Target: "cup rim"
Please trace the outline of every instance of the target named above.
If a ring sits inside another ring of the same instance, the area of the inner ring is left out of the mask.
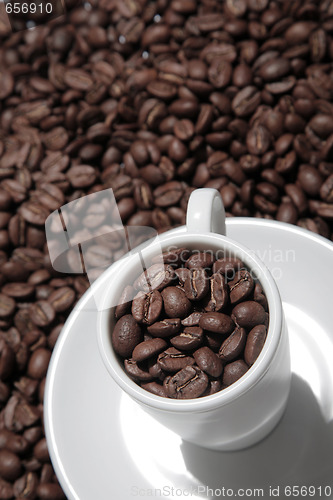
[[[153,257],[157,248],[164,248],[171,245],[182,247],[187,245],[194,246],[208,247],[210,243],[225,250],[229,250],[242,260],[247,267],[259,275],[260,282],[267,298],[270,316],[265,344],[256,361],[242,377],[228,387],[214,394],[194,399],[179,400],[157,396],[142,388],[128,376],[119,361],[118,356],[112,348],[109,324],[110,309],[108,305],[112,296],[119,296],[122,290],[121,279],[118,279],[119,286],[115,286],[114,282],[117,275],[126,266],[126,276],[130,273],[135,264],[136,253],[129,254],[113,265],[106,271],[104,295],[97,319],[97,330],[98,348],[105,366],[115,382],[129,395],[144,406],[168,412],[183,413],[208,411],[228,404],[241,396],[259,382],[268,369],[275,355],[282,333],[283,314],[281,298],[276,284],[268,268],[251,250],[226,236],[210,232],[198,234],[187,232],[174,234],[163,233],[156,238],[153,243],[143,248],[141,253],[147,258]]]

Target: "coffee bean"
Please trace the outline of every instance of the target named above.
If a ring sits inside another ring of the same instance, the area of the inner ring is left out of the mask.
[[[241,327],[247,329],[251,329],[255,326],[265,323],[266,319],[266,314],[264,308],[258,303],[254,301],[246,301],[235,306],[232,311],[232,318],[235,323]]]
[[[117,322],[112,332],[112,343],[115,350],[119,355],[125,358],[125,357],[131,357],[134,347],[142,341],[142,334],[141,330],[139,326],[131,315],[125,315],[120,318]]]
[[[222,373],[223,369],[223,365],[221,360],[210,348],[205,346],[195,351],[193,355],[196,362],[200,369],[209,375],[213,377],[219,377]]]
[[[139,292],[134,298],[132,304],[132,314],[134,318],[138,323],[142,323],[150,325],[155,322],[158,318],[161,312],[164,299],[162,300],[163,295],[161,296],[160,292],[156,290],[148,293]],[[169,290],[174,287],[170,287],[165,290]],[[162,293],[164,293],[164,289]]]
[[[62,312],[68,309],[73,303],[75,299],[75,292],[69,287],[61,287],[50,294],[48,299],[53,308],[57,313]]]
[[[237,272],[234,279],[228,283],[230,300],[230,304],[234,305],[242,301],[249,296],[252,291],[254,287],[254,282],[252,277],[250,273],[246,270],[242,270]]]
[[[331,174],[322,185],[320,189],[320,195],[323,201],[327,203],[333,203],[333,174]]]
[[[222,361],[227,363],[239,357],[242,353],[244,349],[246,342],[247,337],[244,329],[237,326],[234,331],[222,344],[219,350],[218,356],[222,359]]]
[[[192,366],[195,362],[194,358],[183,353],[174,347],[170,347],[158,356],[157,361],[162,370],[167,371],[165,372],[172,373],[177,372],[187,366]]]
[[[31,500],[36,497],[37,491],[38,481],[38,477],[36,473],[32,472],[28,472],[15,481],[13,489],[15,498],[25,498]]]
[[[11,452],[7,450],[0,450],[0,472],[3,479],[10,481],[16,480],[20,476],[22,468],[20,461],[18,456]]]
[[[22,204],[18,211],[24,220],[33,224],[41,226],[45,224],[46,219],[50,212],[43,206],[31,201]]]
[[[172,283],[175,278],[175,274],[173,268],[169,265],[158,264],[154,264],[142,273],[139,277],[134,283],[134,288],[137,290],[142,290],[147,291],[156,289],[160,291],[167,286]]]
[[[163,339],[157,338],[147,340],[137,345],[134,349],[132,355],[133,360],[137,362],[143,361],[156,355],[160,352],[167,347],[167,343]]]
[[[248,367],[246,363],[242,360],[237,360],[227,364],[224,369],[222,380],[222,382],[225,386],[229,386],[234,383],[238,380],[248,371]]]
[[[46,374],[48,366],[49,361],[51,357],[51,353],[48,349],[40,348],[34,351],[30,358],[27,371],[28,375],[33,378],[38,379],[42,379]]]
[[[279,79],[289,73],[291,68],[290,63],[288,59],[282,58],[277,58],[269,61],[262,65],[258,73],[264,81],[275,81]]]
[[[248,366],[252,366],[258,357],[262,349],[265,342],[267,333],[266,328],[263,324],[256,326],[249,332],[245,347],[244,358]]]
[[[181,322],[182,325],[187,327],[188,326],[195,326],[199,325],[199,321],[203,313],[201,312],[192,312],[188,317],[184,318]]]
[[[209,281],[210,291],[210,297],[208,302],[204,309],[207,311],[218,312],[222,310],[227,304],[229,300],[227,284],[226,284],[224,276],[221,274],[217,273],[213,274]]]
[[[260,93],[258,92],[256,87],[252,86],[247,86],[238,92],[234,98],[232,102],[232,108],[237,117],[244,117],[248,116],[254,112],[258,107],[260,105],[261,99]]]
[[[211,252],[207,251],[203,252],[197,252],[192,255],[186,262],[186,267],[190,269],[199,268],[203,268],[203,269],[212,267],[213,264],[215,259]]]
[[[178,317],[182,319],[188,315],[191,307],[191,303],[186,296],[183,290],[175,286],[170,286],[165,289],[161,293],[163,300],[164,311],[169,318]]]
[[[196,301],[200,300],[206,295],[209,286],[208,277],[204,269],[200,268],[193,268],[188,270],[183,268],[183,271],[188,271],[184,276],[183,283],[184,291],[186,296],[189,300]]]
[[[246,142],[249,152],[254,155],[263,155],[269,148],[271,143],[271,139],[268,130],[262,125],[258,125],[252,128],[251,128],[247,135]]]
[[[59,485],[55,483],[42,483],[44,484],[39,484],[37,488],[37,493],[38,497],[42,500],[65,500],[65,497],[66,498]]]
[[[35,325],[43,327],[49,325],[54,320],[55,316],[55,311],[51,304],[44,300],[39,300],[31,306],[29,311],[30,317],[32,321]]]
[[[234,257],[228,256],[217,260],[213,265],[213,272],[216,273],[220,273],[227,276],[229,278],[233,278],[235,275],[236,271],[242,269],[240,268],[244,268],[244,266],[243,262],[239,259]]]
[[[8,296],[1,293],[0,296],[0,318],[4,318],[9,316],[13,314],[14,311],[16,306],[15,301],[14,299]]]
[[[11,347],[5,340],[0,338],[0,380],[4,381],[9,378],[13,374],[15,367],[15,353]]]
[[[124,367],[126,372],[133,380],[138,381],[150,381],[154,378],[153,377],[149,372],[139,366],[137,362],[132,359],[125,359],[124,363]]]
[[[282,203],[279,207],[276,215],[276,219],[279,221],[288,223],[292,224],[296,224],[296,223],[298,219],[298,211],[295,206],[291,201],[287,201]]]
[[[170,336],[176,334],[180,329],[180,318],[166,318],[161,321],[154,323],[147,327],[147,331],[152,335],[156,337],[160,337],[162,338]]]
[[[231,318],[227,315],[222,313],[216,312],[209,312],[203,314],[199,321],[199,326],[205,330],[209,330],[207,331],[225,335],[226,334],[230,334],[234,327],[234,324]]]
[[[141,383],[141,387],[151,393],[162,397],[167,397],[167,395],[164,386],[156,382],[147,382],[145,383]]]
[[[187,366],[171,377],[165,385],[166,391],[169,397],[177,399],[192,399],[201,396],[208,386],[208,377],[203,371],[196,367]]]
[[[193,326],[184,328],[184,331],[177,336],[170,339],[171,344],[176,348],[182,350],[186,350],[184,351],[195,349],[202,344],[204,336],[203,335],[203,330],[199,327]]]

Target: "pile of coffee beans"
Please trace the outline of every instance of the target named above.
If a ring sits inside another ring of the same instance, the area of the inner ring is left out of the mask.
[[[42,401],[46,367],[55,341],[68,314],[89,283],[82,275],[59,275],[51,267],[45,243],[44,221],[50,212],[73,200],[106,188],[114,189],[123,222],[132,226],[147,225],[162,231],[184,223],[188,197],[198,187],[214,187],[221,192],[228,216],[253,216],[289,222],[331,239],[333,230],[333,66],[333,0],[85,0],[66,0],[67,15],[37,29],[10,34],[0,18],[0,421],[0,498],[8,499],[21,497],[45,499],[64,498],[54,476],[47,454],[42,425]]]
[[[126,373],[144,389],[159,396],[180,399],[190,399],[213,394],[231,385],[247,372],[259,356],[266,339],[269,317],[267,300],[259,282],[237,257],[227,256],[216,259],[212,251],[190,251],[184,248],[163,252],[163,263],[156,263],[144,271],[132,284],[125,287],[113,314],[117,322],[111,321],[111,336],[113,348],[123,362]]]

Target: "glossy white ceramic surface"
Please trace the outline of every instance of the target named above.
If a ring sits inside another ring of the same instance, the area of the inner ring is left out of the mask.
[[[99,355],[96,334],[96,306],[90,289],[68,319],[53,354],[47,378],[45,401],[45,427],[52,460],[59,479],[69,499],[82,500],[119,498],[129,500],[136,496],[143,498],[169,498],[170,487],[177,491],[177,498],[188,498],[188,489],[193,492],[191,498],[212,498],[206,488],[262,488],[268,494],[270,486],[298,485],[306,484],[318,487],[332,484],[333,466],[333,344],[331,294],[333,247],[332,243],[307,231],[285,224],[261,220],[240,218],[227,220],[227,235],[253,249],[271,270],[281,294],[288,327],[291,350],[292,384],[286,411],[275,430],[264,440],[251,448],[233,453],[212,451],[184,442],[176,435],[150,417],[115,384],[105,369]],[[153,489],[160,490],[164,488],[167,495],[151,494]],[[286,498],[282,492],[278,498]]]

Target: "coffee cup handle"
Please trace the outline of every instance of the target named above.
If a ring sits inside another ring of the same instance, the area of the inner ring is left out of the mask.
[[[187,209],[186,220],[187,231],[193,233],[204,233],[211,232],[226,235],[225,215],[225,211],[222,199],[220,193],[215,189],[203,188],[201,189],[196,189],[190,196]]]

